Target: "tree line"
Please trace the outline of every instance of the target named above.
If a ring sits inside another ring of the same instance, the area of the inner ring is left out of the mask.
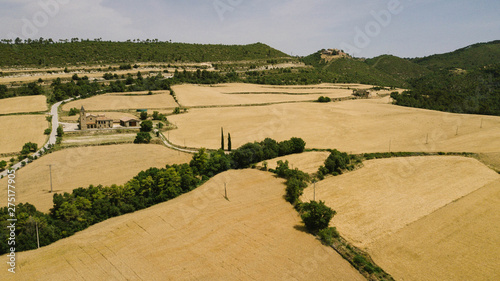
[[[221,150],[210,152],[202,149],[193,156],[189,164],[167,165],[163,168],[151,168],[141,172],[132,179],[123,185],[104,186],[100,185],[74,189],[72,193],[54,194],[53,199],[53,206],[48,214],[37,211],[35,207],[28,203],[18,204],[16,210],[16,232],[18,244],[16,248],[21,251],[37,248],[35,226],[38,225],[41,246],[46,246],[60,239],[67,237],[92,225],[113,217],[143,209],[159,203],[167,201],[196,188],[217,174],[232,169],[242,169],[261,161],[283,155],[303,152],[306,144],[302,139],[296,138],[280,142],[268,138],[261,142],[248,143],[228,154]],[[5,224],[10,215],[6,206],[0,210],[1,229],[0,234],[0,241],[7,241],[9,234]],[[0,255],[8,252],[7,243],[0,243]]]

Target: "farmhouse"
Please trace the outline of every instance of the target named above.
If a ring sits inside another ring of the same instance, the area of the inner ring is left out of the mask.
[[[82,105],[80,112],[80,117],[79,122],[80,130],[97,129],[102,129],[113,128],[113,119],[108,118],[104,115],[93,115],[85,112],[85,110],[83,106]]]
[[[123,118],[121,119],[120,120],[120,125],[123,127],[135,127],[139,126],[140,121],[139,119],[131,118]]]

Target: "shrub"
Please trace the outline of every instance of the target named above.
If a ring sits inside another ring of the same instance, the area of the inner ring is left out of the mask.
[[[322,96],[320,96],[317,101],[317,102],[324,103],[331,102],[331,98]]]
[[[50,135],[51,133],[51,128],[47,128],[46,130],[45,128],[44,134],[46,135]]]
[[[292,204],[295,204],[299,202],[299,198],[303,193],[303,189],[307,187],[307,183],[299,179],[295,178],[290,178],[286,183],[286,192],[285,199]]]
[[[325,161],[325,167],[328,171],[328,172],[333,174],[335,175],[342,174],[342,170],[345,170],[350,161],[350,159],[347,153],[342,153],[337,150],[333,150],[329,156]]]
[[[149,133],[145,132],[138,132],[134,141],[134,143],[150,143],[151,139],[151,135]]]
[[[312,202],[302,204],[301,209],[301,217],[305,224],[307,229],[312,233],[317,233],[321,229],[328,227],[330,221],[336,213],[334,210],[325,205],[323,201],[315,202],[317,201],[310,201]]]
[[[142,124],[140,124],[141,128],[140,131],[143,132],[151,132],[153,128],[153,124],[151,120],[147,120],[140,123]]]
[[[73,116],[79,114],[80,112],[80,110],[76,108],[71,108],[69,112],[69,116]]]
[[[333,238],[337,238],[340,236],[338,232],[335,227],[326,227],[328,228],[321,229],[318,234],[321,240],[324,244],[329,246],[332,245],[333,242]]]

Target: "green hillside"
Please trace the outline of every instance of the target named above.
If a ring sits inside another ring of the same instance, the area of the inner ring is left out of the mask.
[[[376,68],[369,65],[364,61],[356,59],[346,58],[343,58],[334,60],[328,63],[322,70],[332,73],[335,81],[340,82],[351,83],[374,84],[372,85],[387,86],[402,87],[405,85],[405,81],[399,77],[388,74],[381,71]]]
[[[405,80],[417,78],[424,76],[432,71],[424,67],[405,59],[390,55],[383,55],[371,59],[367,59],[366,63],[372,67],[392,76],[401,79]]]
[[[386,73],[360,59],[346,58],[335,59],[329,62],[326,62],[321,59],[321,51],[317,52],[301,59],[305,64],[313,66],[318,72],[320,72],[323,79],[329,82],[354,83],[372,84],[382,86],[388,86],[403,87],[406,83],[402,78],[392,74],[393,73]]]
[[[422,58],[416,58],[411,61],[428,68],[432,70],[447,69],[453,69],[457,68],[469,70],[500,62],[500,40],[492,41],[493,42],[475,44],[449,53],[434,55]]]
[[[143,42],[139,43],[127,42],[116,42],[90,41],[59,43],[50,43],[45,40],[28,43],[14,44],[0,44],[0,66],[57,66],[87,64],[130,63],[141,62],[197,62],[220,61],[234,61],[290,57],[284,53],[261,43],[246,45],[210,45],[160,42]]]

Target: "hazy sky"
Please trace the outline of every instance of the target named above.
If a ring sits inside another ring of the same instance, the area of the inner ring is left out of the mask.
[[[244,44],[261,42],[292,55],[307,55],[323,48],[341,48],[358,57],[371,57],[386,53],[404,57],[415,57],[447,52],[475,43],[500,39],[500,0],[307,0],[139,0],[0,0],[0,38],[74,38],[83,38],[122,41],[129,39],[157,39],[165,41],[200,43]]]

